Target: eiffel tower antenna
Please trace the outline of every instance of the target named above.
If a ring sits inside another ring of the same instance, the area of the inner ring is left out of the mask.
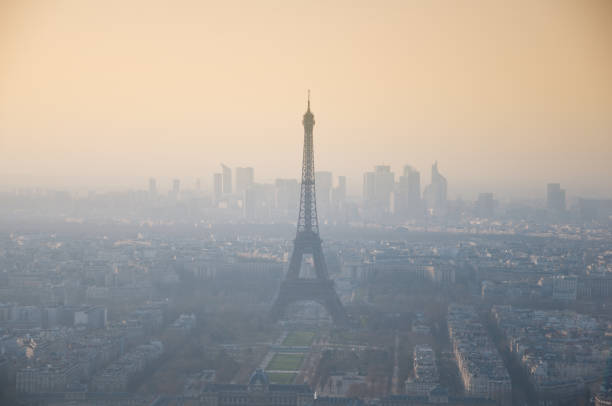
[[[300,193],[300,206],[298,217],[296,236],[287,274],[283,282],[271,311],[272,318],[278,320],[283,316],[288,305],[293,302],[311,300],[320,303],[327,309],[335,324],[344,325],[348,324],[348,318],[334,288],[333,281],[329,279],[327,267],[322,248],[317,217],[313,141],[314,116],[310,109],[310,90],[308,90],[307,110],[303,117],[302,123],[304,127],[304,138],[302,172],[302,179]],[[300,270],[304,254],[312,254],[316,277],[312,279],[300,278]]]

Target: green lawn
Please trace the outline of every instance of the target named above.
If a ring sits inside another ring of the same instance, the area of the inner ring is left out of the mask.
[[[310,331],[291,331],[287,336],[283,342],[283,346],[310,346],[314,338],[315,333]]]
[[[303,354],[286,354],[276,353],[268,365],[266,370],[273,370],[292,371],[299,370],[301,364],[303,359]]]
[[[276,384],[292,384],[297,374],[295,373],[267,373],[271,383]]]

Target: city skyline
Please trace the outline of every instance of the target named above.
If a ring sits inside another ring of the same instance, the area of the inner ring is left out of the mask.
[[[474,406],[612,406],[612,104],[612,0],[464,0],[312,1],[114,0],[0,0],[0,405],[37,406]]]
[[[255,174],[257,168],[241,166],[232,167],[222,164],[231,179],[226,181],[222,172],[216,171],[200,176],[191,175],[181,177],[171,176],[159,176],[137,177],[128,183],[120,184],[92,183],[90,178],[86,183],[69,186],[64,184],[52,185],[5,185],[0,188],[0,192],[27,192],[64,191],[80,195],[84,193],[111,193],[133,191],[148,191],[151,196],[174,194],[178,185],[180,191],[204,193],[214,199],[224,195],[241,195],[249,188],[261,186],[278,186],[278,182],[298,182],[300,176],[263,178]],[[550,185],[567,184],[556,182],[547,182],[530,188],[517,188],[517,192],[511,193],[492,187],[488,189],[477,185],[466,190],[458,190],[453,183],[448,189],[447,196],[448,200],[476,200],[484,193],[509,201],[532,200],[546,202]],[[349,178],[341,173],[335,173],[324,169],[316,171],[318,176],[324,176],[324,191],[330,195],[325,197],[331,199],[334,193],[339,193],[338,187],[342,188],[342,196],[368,200],[363,177],[369,173],[366,168],[358,178]],[[427,187],[431,185],[432,178],[427,169],[422,171],[412,165],[406,164],[396,168],[389,165],[379,164],[373,168],[388,168],[392,176],[398,176],[389,186],[397,193],[403,193],[404,181],[408,179],[406,173],[415,173],[417,178],[412,194],[417,193],[425,199]],[[608,198],[610,194],[584,193],[570,189],[567,194],[568,199],[573,200],[579,198]],[[223,182],[233,185],[235,192],[225,192]],[[246,183],[238,177],[232,181],[232,174],[238,173],[246,177]],[[438,161],[433,161],[431,167],[437,167]]]
[[[423,170],[437,160],[444,166],[455,195],[475,195],[484,189],[509,195],[536,195],[547,182],[560,182],[576,194],[609,197],[612,101],[610,16],[612,8],[609,2],[518,2],[511,10],[489,2],[469,2],[473,7],[435,3],[389,3],[376,9],[365,3],[311,3],[307,12],[296,14],[291,6],[268,2],[258,5],[190,3],[174,8],[163,2],[89,4],[71,1],[54,3],[4,1],[0,14],[3,37],[0,48],[4,62],[0,79],[0,182],[10,186],[82,187],[89,185],[135,187],[149,177],[196,177],[217,171],[218,162],[256,167],[263,179],[299,177],[297,124],[306,88],[312,88],[320,119],[317,160],[320,168],[347,176],[350,190],[355,190],[365,169],[383,163],[398,169],[407,163]]]

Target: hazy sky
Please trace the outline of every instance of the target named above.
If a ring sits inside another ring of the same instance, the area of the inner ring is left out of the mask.
[[[571,195],[612,195],[612,0],[442,1],[233,1],[169,0],[0,0],[0,187],[21,185],[64,187],[89,185],[94,190],[146,185],[146,177],[156,176],[165,187],[166,179],[202,177],[206,186],[222,161],[230,166],[255,166],[257,181],[299,176],[303,131],[301,125],[307,88],[312,89],[317,169],[348,175],[352,194],[360,193],[362,173],[376,164],[391,164],[397,174],[405,163],[418,167],[426,184],[432,162],[438,159],[441,172],[448,178],[451,195],[470,197],[477,191],[543,196],[546,182],[560,181]]]

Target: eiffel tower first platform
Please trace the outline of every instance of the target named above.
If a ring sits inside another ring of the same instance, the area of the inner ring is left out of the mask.
[[[282,318],[289,304],[299,301],[314,301],[324,306],[336,325],[348,325],[348,319],[344,309],[334,288],[334,282],[329,278],[326,262],[323,254],[317,216],[313,143],[313,128],[315,123],[314,116],[310,109],[310,95],[309,93],[307,110],[303,117],[304,135],[303,160],[300,205],[296,236],[287,274],[281,285],[276,299],[271,310],[271,317],[275,320]],[[300,270],[304,254],[311,254],[313,259],[316,278],[300,278]]]

